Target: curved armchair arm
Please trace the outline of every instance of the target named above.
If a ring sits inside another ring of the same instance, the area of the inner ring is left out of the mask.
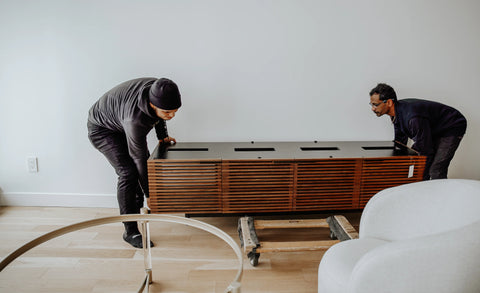
[[[350,279],[348,292],[354,293],[388,292],[392,293],[401,292],[417,293],[432,292],[439,293],[456,292],[469,293],[480,292],[480,221],[461,228],[438,234],[401,241],[392,242],[374,249],[362,257],[355,266]]]

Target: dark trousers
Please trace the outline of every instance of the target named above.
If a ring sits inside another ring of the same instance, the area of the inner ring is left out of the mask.
[[[117,191],[117,198],[120,210],[120,214],[135,214],[140,212],[140,208],[144,205],[144,196],[139,183],[138,171],[133,160],[129,155],[126,137],[124,133],[114,132],[108,129],[94,125],[89,122],[87,125],[88,129],[88,136],[93,146],[102,153],[113,167],[118,176]],[[128,233],[138,233],[137,222],[123,222]]]
[[[432,163],[429,170],[428,174],[425,174],[426,179],[443,179],[447,178],[448,168],[451,161],[463,137],[464,136],[450,136],[448,137],[440,137],[434,141],[436,150]]]

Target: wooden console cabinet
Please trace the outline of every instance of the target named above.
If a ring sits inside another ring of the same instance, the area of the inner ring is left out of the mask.
[[[383,141],[345,142],[248,142],[178,143],[174,145],[158,145],[148,160],[148,172],[150,195],[148,205],[152,213],[221,214],[252,214],[257,213],[350,210],[362,209],[370,198],[377,192],[386,188],[422,180],[426,158],[409,149],[395,147],[393,142]]]

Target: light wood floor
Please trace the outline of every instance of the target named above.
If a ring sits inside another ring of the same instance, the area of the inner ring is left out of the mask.
[[[49,241],[31,250],[13,262],[0,273],[0,292],[137,292],[144,275],[142,250],[133,248],[122,240],[123,224],[117,223],[89,228],[68,234]],[[185,292],[206,293],[223,292],[236,275],[237,261],[232,249],[219,238],[201,230],[178,224],[151,222],[152,241],[157,245],[152,249],[154,283],[150,286],[150,292],[161,292],[176,293]],[[288,252],[264,253],[260,257],[258,266],[252,267],[245,257],[242,293],[317,293],[317,268],[324,251],[308,251],[306,252]],[[25,243],[43,234],[67,225],[94,218],[118,215],[118,209],[92,208],[14,207],[0,207],[0,257],[2,258]],[[328,240],[328,229],[298,229],[280,230],[276,229],[259,231],[259,241]],[[237,231],[238,217],[196,217],[195,219],[211,224],[223,230],[239,242]],[[331,214],[313,214],[307,215],[256,217],[260,219],[311,218],[325,218]],[[352,224],[358,230],[360,213],[343,213]]]

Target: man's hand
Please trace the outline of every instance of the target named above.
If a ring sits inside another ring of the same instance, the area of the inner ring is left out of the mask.
[[[160,140],[159,141],[160,144],[164,143],[167,144],[174,144],[176,143],[176,139],[172,137],[169,136],[165,138]]]

